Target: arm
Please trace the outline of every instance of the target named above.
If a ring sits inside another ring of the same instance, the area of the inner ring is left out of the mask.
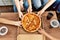
[[[8,24],[12,25],[19,26],[21,25],[21,21],[14,21],[2,18],[0,18],[0,23]]]
[[[20,16],[24,16],[23,15],[21,11],[21,8],[19,0],[15,0],[15,2],[19,15],[20,19],[22,17]],[[22,1],[24,0],[20,0]]]
[[[28,0],[29,7],[32,7],[31,2],[31,0]]]
[[[45,5],[41,11],[39,11],[41,14],[49,7],[57,0],[49,0],[49,2]]]
[[[32,5],[31,0],[28,0],[29,8],[28,7],[28,12],[31,12],[32,10]]]
[[[42,29],[37,32],[41,33],[46,36],[52,40],[60,40],[52,36],[47,33],[46,33],[44,29]]]
[[[52,40],[59,40],[57,39],[45,32],[42,34],[44,35],[51,39]]]

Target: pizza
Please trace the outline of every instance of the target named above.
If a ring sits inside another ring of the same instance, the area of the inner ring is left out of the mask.
[[[22,19],[22,25],[24,29],[28,32],[34,32],[38,30],[41,26],[41,19],[34,13],[27,13],[27,15],[26,13]]]

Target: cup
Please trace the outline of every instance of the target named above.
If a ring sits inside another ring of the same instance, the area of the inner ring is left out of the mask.
[[[55,20],[51,20],[50,23],[51,27],[55,28],[59,27],[59,21],[54,19]]]
[[[3,36],[7,34],[8,32],[8,28],[6,26],[2,26],[0,29],[0,35]]]
[[[50,12],[49,14],[48,12],[47,19],[48,20],[50,20],[53,16],[54,15]]]

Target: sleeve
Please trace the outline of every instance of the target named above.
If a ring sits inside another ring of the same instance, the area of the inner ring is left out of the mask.
[[[41,7],[41,0],[33,0],[32,2],[35,8],[37,9]]]
[[[48,0],[43,0],[43,5],[46,5],[48,2]]]

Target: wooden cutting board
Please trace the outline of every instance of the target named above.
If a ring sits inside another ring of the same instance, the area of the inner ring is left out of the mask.
[[[44,36],[42,35],[36,34],[38,35],[34,34],[21,34],[17,36],[17,40],[44,40]]]

